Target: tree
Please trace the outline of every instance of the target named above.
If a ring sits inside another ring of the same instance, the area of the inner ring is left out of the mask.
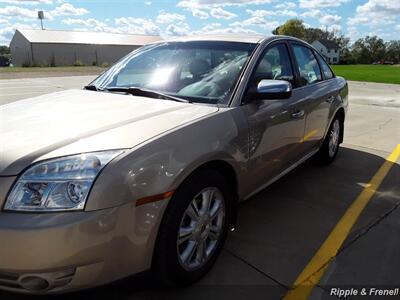
[[[0,46],[0,55],[6,55],[10,54],[10,49],[9,47],[4,45],[5,46]]]
[[[385,56],[386,49],[384,41],[376,36],[368,37],[358,39],[353,45],[352,50],[352,54],[355,59],[357,63],[368,64],[379,61],[384,60]]]
[[[291,36],[303,39],[305,38],[306,29],[302,20],[298,19],[291,19],[287,21],[282,25],[277,27],[272,33],[274,34]]]
[[[334,40],[335,38],[335,33],[333,32],[325,31],[318,28],[306,28],[305,31],[305,35],[304,40],[308,42],[309,43],[311,43],[317,40]]]
[[[364,42],[364,38],[360,38],[353,44],[351,52],[352,52],[352,55],[357,63],[368,64],[372,62],[372,57],[367,48]]]
[[[366,46],[370,53],[373,60],[374,61],[379,61],[384,59],[386,51],[386,47],[384,41],[376,36],[371,37],[367,36],[365,39]]]
[[[396,40],[386,43],[386,51],[385,60],[389,61],[393,61],[395,63],[400,63],[400,40],[394,41]]]
[[[380,38],[376,36],[369,36],[358,39],[350,48],[350,39],[339,33],[334,31],[323,30],[318,28],[306,28],[302,20],[298,19],[290,19],[287,22],[273,30],[273,34],[293,36],[304,40],[310,43],[314,42],[316,40],[326,40],[334,42],[339,46],[340,52],[340,63],[345,64],[352,64],[357,63],[368,64],[381,61],[390,61],[396,63],[400,63],[400,40],[392,41],[386,43]]]

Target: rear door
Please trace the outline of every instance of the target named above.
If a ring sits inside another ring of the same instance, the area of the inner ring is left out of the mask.
[[[310,152],[319,146],[324,136],[329,122],[330,108],[330,104],[333,100],[335,96],[335,92],[332,83],[328,80],[324,80],[319,62],[313,49],[303,44],[295,42],[291,42],[297,76],[297,86],[296,91],[303,99],[306,117],[304,135],[302,141],[302,150],[305,152]]]

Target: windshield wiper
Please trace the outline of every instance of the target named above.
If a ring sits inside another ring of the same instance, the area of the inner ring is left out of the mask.
[[[99,88],[95,85],[94,84],[91,84],[84,86],[85,91],[86,90],[99,91],[103,91],[103,89]]]
[[[175,101],[179,102],[190,103],[190,101],[180,98],[165,94],[161,92],[135,87],[111,87],[103,89],[106,91],[113,92],[122,92],[137,96],[149,97],[153,98],[169,100]]]

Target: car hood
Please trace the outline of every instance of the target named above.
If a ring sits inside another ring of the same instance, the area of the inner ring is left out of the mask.
[[[120,94],[79,90],[70,90],[27,99],[0,106],[0,176],[7,176],[16,175],[32,163],[39,160],[71,154],[112,149],[131,148],[171,129],[218,111],[217,107],[184,103]]]

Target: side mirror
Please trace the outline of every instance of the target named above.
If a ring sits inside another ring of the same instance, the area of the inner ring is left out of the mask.
[[[290,97],[292,93],[292,87],[290,82],[282,80],[263,79],[258,83],[256,91],[252,93],[251,98],[256,100],[277,99],[286,99]]]

